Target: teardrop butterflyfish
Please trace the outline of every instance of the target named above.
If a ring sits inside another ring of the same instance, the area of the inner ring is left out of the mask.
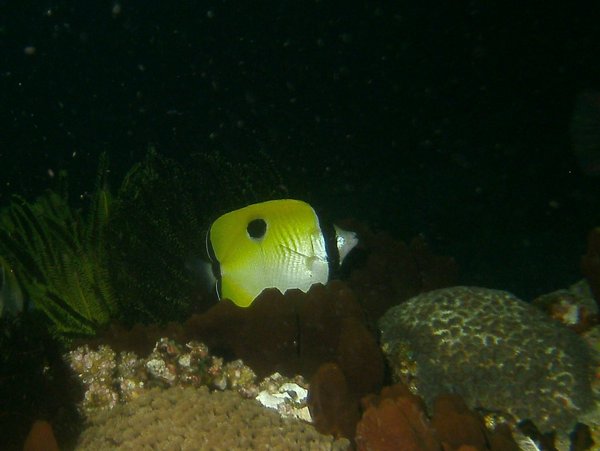
[[[358,241],[356,233],[336,227],[322,227],[314,209],[306,202],[289,199],[282,199],[253,204],[222,215],[212,223],[207,234],[207,250],[212,262],[212,270],[216,279],[217,293],[220,299],[227,298],[240,307],[248,307],[264,289],[273,287],[284,293],[289,289],[296,288],[306,292],[315,283],[326,283]]]

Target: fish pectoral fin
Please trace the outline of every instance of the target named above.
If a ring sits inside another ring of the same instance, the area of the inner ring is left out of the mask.
[[[309,255],[308,253],[299,251],[288,246],[282,245],[282,247],[292,255],[295,262],[294,266],[306,277],[310,279],[317,277],[316,274],[321,274],[322,271],[321,266],[328,266],[327,260],[316,254]]]
[[[327,260],[323,258],[318,255],[315,254],[309,255],[306,253],[301,252],[286,245],[282,245],[281,247],[287,250],[296,255],[308,260],[312,261],[317,260],[321,261],[325,261]]]
[[[286,245],[282,245],[281,247],[294,254],[301,257],[306,258],[310,258],[310,256],[306,255],[307,254],[301,252]]]

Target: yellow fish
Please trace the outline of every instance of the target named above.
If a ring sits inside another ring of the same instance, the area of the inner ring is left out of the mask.
[[[240,307],[248,307],[265,288],[275,287],[284,294],[287,289],[297,288],[305,292],[315,283],[326,283],[330,275],[356,245],[358,241],[355,233],[346,231],[334,225],[330,234],[321,227],[317,214],[309,204],[299,200],[283,199],[253,204],[223,215],[213,222],[207,235],[207,247],[217,281],[217,292],[220,298],[230,299]]]

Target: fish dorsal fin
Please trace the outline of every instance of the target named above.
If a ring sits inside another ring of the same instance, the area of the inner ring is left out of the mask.
[[[334,227],[336,235],[336,245],[339,255],[339,260],[341,264],[350,252],[358,243],[358,238],[355,232],[346,230],[341,228],[334,224]]]

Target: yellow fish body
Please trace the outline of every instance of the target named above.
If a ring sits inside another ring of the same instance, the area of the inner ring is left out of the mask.
[[[283,293],[288,289],[297,288],[305,292],[314,284],[327,282],[330,274],[330,265],[340,263],[347,254],[357,243],[356,235],[336,227],[334,240],[328,240],[324,234],[317,215],[309,204],[298,200],[284,199],[255,204],[224,214],[213,222],[207,235],[207,244],[217,282],[217,290],[220,298],[228,298],[240,307],[248,307],[265,288],[275,287]]]

